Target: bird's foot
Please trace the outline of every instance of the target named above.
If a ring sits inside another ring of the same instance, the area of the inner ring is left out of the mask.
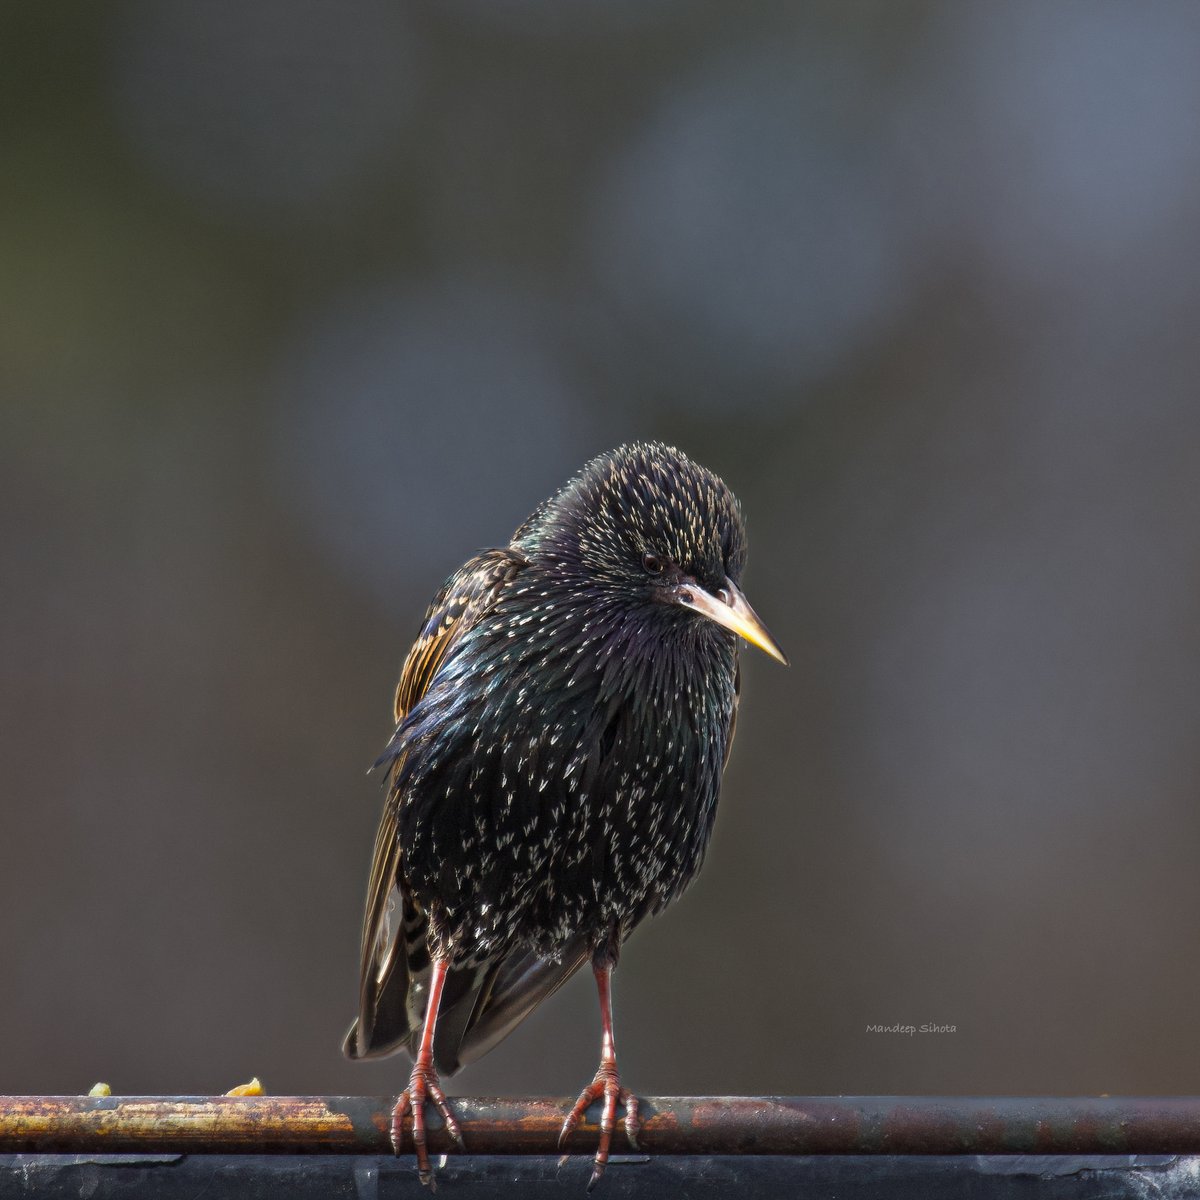
[[[398,1097],[393,1110],[391,1124],[391,1141],[395,1154],[400,1155],[402,1151],[404,1129],[403,1125],[404,1117],[411,1112],[412,1134],[420,1181],[435,1191],[428,1153],[424,1106],[431,1101],[442,1117],[447,1131],[461,1150],[465,1149],[459,1125],[440,1086],[439,1078],[431,1063],[418,1062],[413,1067],[408,1086]]]
[[[615,1060],[603,1060],[592,1082],[583,1090],[563,1123],[559,1138],[559,1148],[580,1123],[590,1105],[597,1100],[602,1100],[599,1144],[595,1155],[594,1166],[587,1190],[591,1191],[604,1173],[609,1157],[618,1104],[623,1106],[625,1113],[624,1122],[625,1134],[631,1148],[637,1150],[637,1135],[639,1128],[637,1096],[621,1086]]]

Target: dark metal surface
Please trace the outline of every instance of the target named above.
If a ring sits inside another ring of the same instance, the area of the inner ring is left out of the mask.
[[[599,1200],[635,1198],[713,1200],[799,1196],[813,1200],[962,1200],[1122,1200],[1152,1196],[1162,1200],[1196,1196],[1200,1158],[896,1156],[750,1156],[730,1157],[694,1156],[615,1159],[593,1195]],[[411,1160],[355,1155],[115,1156],[0,1155],[0,1196],[17,1195],[45,1200],[141,1200],[190,1200],[199,1194],[214,1200],[227,1196],[248,1200],[388,1200],[392,1197],[430,1198],[430,1191],[419,1184]],[[584,1197],[591,1159],[579,1158],[559,1169],[555,1157],[487,1157],[470,1155],[449,1158],[437,1171],[438,1197],[468,1196],[473,1200],[498,1200],[513,1197]]]
[[[653,1155],[825,1155],[1200,1154],[1200,1098],[744,1097],[644,1097],[639,1149]],[[1,1097],[0,1102],[0,1153],[280,1154],[387,1154],[391,1099],[353,1097]],[[451,1098],[471,1154],[555,1154],[558,1131],[570,1102],[564,1098],[495,1099]],[[596,1145],[595,1109],[567,1143],[573,1153],[588,1154]],[[431,1151],[451,1150],[436,1113],[429,1114]],[[613,1150],[626,1151],[623,1133],[619,1133]]]

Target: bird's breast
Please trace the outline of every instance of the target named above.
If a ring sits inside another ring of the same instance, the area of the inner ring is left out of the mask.
[[[400,825],[407,875],[418,895],[441,905],[466,944],[520,939],[550,951],[581,931],[600,931],[614,919],[629,928],[676,896],[698,870],[711,829],[734,704],[732,649],[695,662],[664,649],[658,658],[644,640],[608,637],[585,625],[570,636],[536,636],[548,623],[533,613],[522,627],[527,636],[493,638],[480,647],[471,673],[455,672],[433,688],[429,728],[415,736]]]

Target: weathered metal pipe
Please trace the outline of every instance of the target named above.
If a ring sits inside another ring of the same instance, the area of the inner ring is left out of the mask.
[[[644,1097],[639,1149],[652,1154],[940,1154],[1200,1154],[1200,1098],[774,1097]],[[0,1096],[0,1152],[93,1154],[98,1153],[391,1153],[387,1133],[391,1103],[387,1098],[337,1097],[108,1097]],[[452,1099],[468,1149],[475,1154],[554,1154],[567,1098],[459,1098]],[[572,1135],[567,1150],[590,1154],[597,1130],[591,1121]],[[430,1143],[435,1152],[453,1151],[435,1113],[430,1114]],[[621,1133],[613,1151],[628,1152]]]

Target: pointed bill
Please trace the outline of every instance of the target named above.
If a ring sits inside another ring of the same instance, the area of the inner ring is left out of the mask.
[[[677,602],[698,612],[753,644],[784,665],[789,665],[787,657],[747,601],[740,589],[728,577],[718,596],[711,595],[697,584],[691,583],[682,584],[677,590]]]

